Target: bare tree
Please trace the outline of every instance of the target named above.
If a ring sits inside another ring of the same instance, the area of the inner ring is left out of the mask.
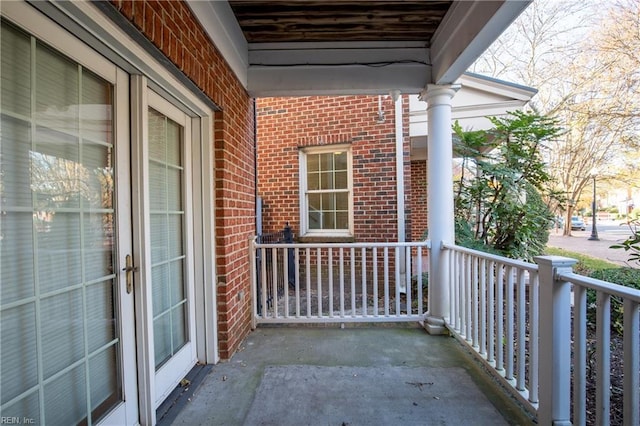
[[[537,88],[539,92],[530,105],[536,112],[555,118],[565,129],[563,135],[547,144],[545,154],[552,178],[549,193],[562,194],[561,210],[566,214],[564,234],[571,235],[570,219],[583,190],[591,180],[593,170],[610,173],[612,165],[620,163],[620,154],[633,140],[638,128],[637,97],[633,95],[638,88],[640,44],[638,40],[638,0],[625,0],[614,5],[583,2],[538,1],[533,3],[514,24],[510,32],[503,35],[475,67],[474,71],[488,70],[496,77],[509,78]],[[605,16],[598,26],[589,16]],[[599,13],[592,15],[593,7],[599,7]],[[611,6],[609,10],[601,10],[607,6]]]

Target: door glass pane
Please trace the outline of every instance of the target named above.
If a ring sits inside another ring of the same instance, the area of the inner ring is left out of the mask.
[[[122,400],[119,365],[120,344],[116,311],[113,219],[114,192],[113,169],[113,86],[76,63],[3,21],[1,27],[1,109],[2,142],[0,146],[0,195],[1,199],[0,248],[2,289],[0,296],[1,345],[0,410],[2,415],[34,420],[38,424],[63,424],[96,423],[101,415]]]
[[[184,219],[183,196],[184,171],[182,162],[183,140],[183,128],[176,123],[150,107],[148,116],[150,188],[151,197],[150,223],[152,228],[151,237],[153,313],[154,317],[154,335],[155,363],[157,369],[173,356],[187,342],[186,305],[185,279],[183,274],[185,258],[184,245]]]

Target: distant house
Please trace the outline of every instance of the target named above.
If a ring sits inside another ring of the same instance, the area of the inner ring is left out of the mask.
[[[396,104],[392,93],[386,96],[358,96],[263,98],[257,100],[257,191],[263,202],[261,216],[264,233],[282,229],[288,222],[302,241],[405,241],[422,239],[427,227],[427,104],[416,95],[400,95]],[[492,125],[486,116],[500,116],[523,107],[537,93],[534,89],[466,72],[457,82],[462,86],[452,101],[452,120],[458,120],[464,129],[487,129]]]

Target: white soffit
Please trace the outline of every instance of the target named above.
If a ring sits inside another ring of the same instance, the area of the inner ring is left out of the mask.
[[[420,93],[429,83],[448,84],[454,82],[468,67],[511,23],[528,5],[532,0],[460,1],[454,3],[431,41],[431,49],[427,48],[427,42],[346,42],[282,43],[247,43],[232,10],[227,1],[186,0],[192,10],[249,94],[254,97],[356,94],[385,94],[394,88],[405,94]]]

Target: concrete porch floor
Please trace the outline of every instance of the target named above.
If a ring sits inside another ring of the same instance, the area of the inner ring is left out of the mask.
[[[238,352],[230,359],[212,367],[198,386],[194,383],[193,394],[185,393],[159,421],[160,425],[304,425],[343,426],[368,425],[524,425],[533,423],[520,407],[484,372],[479,364],[466,354],[465,347],[451,337],[429,335],[418,325],[347,325],[343,329],[338,325],[307,327],[260,327],[249,335]]]

